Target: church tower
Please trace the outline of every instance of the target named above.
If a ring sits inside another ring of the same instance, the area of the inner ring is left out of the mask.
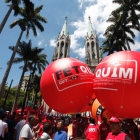
[[[98,64],[100,60],[99,55],[99,50],[98,39],[93,29],[90,18],[89,16],[88,30],[87,35],[85,38],[85,45],[84,43],[85,47],[85,54],[86,52],[85,57],[85,62],[90,68],[93,73],[94,71],[94,70]]]
[[[67,24],[67,17],[65,17],[65,21],[60,34],[58,36],[55,49],[54,48],[54,53],[52,59],[52,61],[54,61],[58,59],[63,58],[70,57],[70,42],[71,42],[68,31]]]

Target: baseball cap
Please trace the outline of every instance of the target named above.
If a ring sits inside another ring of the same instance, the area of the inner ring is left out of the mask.
[[[113,122],[118,123],[120,122],[118,118],[116,117],[111,117],[111,120],[110,118],[109,122]]]
[[[44,119],[43,118],[42,123],[46,123],[47,121],[48,120]]]

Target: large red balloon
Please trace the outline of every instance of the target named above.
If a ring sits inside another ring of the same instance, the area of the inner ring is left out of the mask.
[[[80,110],[84,108],[89,102],[92,96],[93,92],[93,75],[91,71],[86,64],[82,62],[77,59],[71,58],[63,58],[55,61],[50,64],[45,70],[41,78],[40,89],[41,87],[41,93],[44,100],[51,108],[58,112],[66,114],[67,113],[75,113],[80,112]]]
[[[82,112],[91,111],[92,105],[94,101],[96,98],[96,96],[94,92],[90,101],[80,112]]]
[[[140,54],[139,52],[131,51],[121,51],[108,56],[103,59],[98,65],[95,70],[94,75],[93,85],[93,89],[99,101],[108,111],[112,113],[118,117],[125,118],[135,118],[140,117],[140,66]]]

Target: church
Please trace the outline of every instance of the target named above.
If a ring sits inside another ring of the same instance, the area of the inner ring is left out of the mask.
[[[84,40],[85,56],[85,62],[91,70],[93,73],[94,71],[94,70],[100,61],[101,60],[99,46],[98,42],[98,38],[95,33],[93,29],[93,27],[89,16],[89,21],[87,27],[87,36],[86,34]],[[70,57],[70,48],[71,40],[68,32],[67,21],[67,17],[65,17],[65,20],[61,31],[59,35],[58,36],[56,44],[52,58],[52,61],[54,61],[58,59],[63,58]]]

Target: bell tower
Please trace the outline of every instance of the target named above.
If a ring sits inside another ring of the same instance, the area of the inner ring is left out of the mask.
[[[85,44],[84,42],[85,48],[85,62],[90,68],[93,73],[94,71],[94,70],[98,64],[100,60],[99,55],[99,50],[98,39],[93,29],[92,24],[90,18],[90,17],[89,15],[88,30],[87,35],[85,37]]]
[[[61,31],[58,36],[55,49],[54,48],[54,53],[52,59],[52,61],[54,61],[58,59],[63,58],[70,57],[70,44],[71,42],[70,37],[68,32],[67,23],[67,17],[65,17],[64,25],[63,26]]]

